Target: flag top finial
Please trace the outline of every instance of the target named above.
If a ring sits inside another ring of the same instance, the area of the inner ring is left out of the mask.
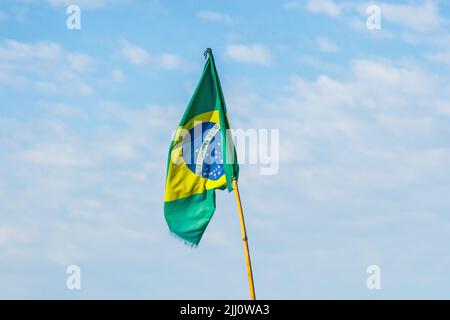
[[[208,55],[212,55],[212,50],[211,48],[207,48],[204,53],[204,56],[206,60],[208,57]]]

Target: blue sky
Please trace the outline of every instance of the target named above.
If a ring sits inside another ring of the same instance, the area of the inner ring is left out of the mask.
[[[448,195],[450,191],[450,5],[445,1],[249,1],[29,0],[3,1],[0,5],[0,298],[56,298],[243,299],[249,297],[238,218],[233,195],[219,191],[217,195],[217,211],[198,248],[190,249],[169,235],[163,216],[164,175],[171,133],[178,123],[199,78],[204,63],[203,50],[212,47],[223,86],[231,123],[235,128],[280,129],[280,171],[274,176],[262,176],[258,165],[241,165],[240,184],[251,247],[257,297],[270,299],[345,298],[449,298],[450,276],[450,224]],[[66,29],[66,6],[77,2],[81,9],[81,30]],[[379,264],[382,274],[382,290],[366,289],[366,267]],[[67,265],[80,265],[82,291],[66,289]],[[368,30],[366,8],[371,3],[381,7],[381,30]]]

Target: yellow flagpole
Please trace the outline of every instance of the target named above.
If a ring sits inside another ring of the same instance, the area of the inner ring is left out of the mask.
[[[250,255],[246,230],[244,217],[241,203],[239,191],[238,186],[236,179],[233,179],[232,182],[233,188],[235,192],[239,216],[243,242],[246,261],[247,270],[251,300],[256,300],[254,286],[252,269]]]

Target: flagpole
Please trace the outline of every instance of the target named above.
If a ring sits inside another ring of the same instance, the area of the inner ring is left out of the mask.
[[[232,183],[235,193],[238,210],[242,235],[243,244],[244,246],[244,250],[246,261],[247,270],[251,300],[256,300],[254,286],[252,269],[250,255],[246,230],[244,217],[241,203],[238,185],[236,179],[233,178]]]

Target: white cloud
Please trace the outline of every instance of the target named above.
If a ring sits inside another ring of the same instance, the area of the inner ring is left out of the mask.
[[[149,61],[150,57],[150,54],[143,48],[137,45],[136,45],[124,40],[121,44],[121,52],[124,57],[131,63],[136,65],[140,65],[144,64]]]
[[[11,73],[9,70],[2,70],[2,68],[0,65],[0,84],[11,87],[18,88],[25,88],[28,84],[28,79],[25,77]]]
[[[415,31],[424,32],[429,32],[437,30],[440,26],[442,22],[442,19],[439,14],[439,8],[436,1],[432,0],[424,0],[421,5],[403,4],[399,4],[381,3],[381,11],[382,19],[394,23],[402,25]]]
[[[450,51],[438,51],[440,52],[436,52],[428,54],[426,56],[429,60],[435,62],[449,66],[450,66]]]
[[[82,53],[68,53],[67,56],[67,60],[70,64],[71,68],[77,72],[82,73],[92,71],[95,69],[95,64],[93,60],[89,55]]]
[[[0,225],[0,246],[6,245],[10,245],[12,243],[25,243],[28,241],[28,237],[20,230],[8,226],[2,225]]]
[[[219,22],[220,23],[229,24],[233,23],[233,19],[228,15],[213,11],[204,10],[197,12],[197,17],[202,20],[205,21]]]
[[[381,9],[381,20],[396,24],[412,30],[416,32],[430,32],[438,30],[442,24],[444,19],[440,16],[438,2],[434,0],[423,0],[419,3],[413,2],[399,4],[387,3],[386,2],[377,4]],[[332,17],[338,17],[351,11],[356,11],[361,16],[357,18],[347,15],[345,19],[352,28],[367,32],[366,21],[367,14],[366,10],[369,3],[345,2],[339,4],[332,0],[308,0],[306,6],[307,10],[313,13],[323,13]],[[385,31],[383,30],[371,33],[373,36],[384,37],[392,37],[389,31]],[[286,3],[284,7],[294,9],[300,7],[299,3],[294,1]]]
[[[246,121],[233,125],[252,128],[263,127],[280,128],[282,140],[280,176],[275,179],[293,179],[282,172],[298,173],[299,189],[313,201],[338,202],[342,199],[357,199],[370,203],[370,189],[393,190],[409,183],[426,183],[431,175],[450,177],[444,169],[450,161],[450,148],[438,138],[448,132],[442,118],[449,105],[444,103],[450,99],[450,87],[442,78],[412,65],[401,65],[386,61],[356,60],[351,63],[347,77],[340,79],[321,74],[314,80],[293,77],[288,94],[271,101],[263,98],[242,96],[233,92],[231,104],[235,110],[246,110],[245,105],[258,105],[258,113],[240,117]],[[441,159],[435,162],[436,166],[431,165],[438,155]]]
[[[119,82],[120,82],[124,79],[124,75],[121,69],[117,68],[115,68],[111,71],[111,75],[114,81]]]
[[[101,8],[113,5],[121,5],[130,3],[133,0],[79,0],[75,1],[71,0],[46,0],[51,6],[58,7],[66,7],[70,5],[76,4],[77,5],[82,9],[94,9]]]
[[[258,64],[267,66],[271,64],[271,59],[272,61],[271,55],[269,51],[265,46],[258,44],[247,45],[241,44],[236,44],[230,45],[226,48],[226,55],[231,58],[239,62],[250,63]]]
[[[321,59],[316,55],[301,54],[297,56],[296,55],[295,60],[296,62],[302,65],[306,65],[311,67],[317,70],[321,73],[326,72],[330,73],[334,73],[334,74],[342,72],[344,68],[343,67],[342,65],[336,64],[330,61],[325,61]]]
[[[86,261],[86,253],[81,250],[78,246],[70,242],[66,241],[62,243],[55,243],[50,246],[47,250],[46,254],[49,261],[59,265],[66,268],[75,262],[80,263]]]
[[[61,145],[56,144],[52,145],[39,145],[35,146],[32,150],[27,151],[24,156],[24,159],[26,159],[35,165],[42,166],[71,167],[84,167],[92,165],[93,161],[86,153],[79,150],[73,146],[61,144]]]
[[[49,113],[60,117],[69,117],[73,118],[84,117],[85,119],[86,114],[81,110],[69,104],[63,103],[59,103],[48,105],[50,104],[41,103],[40,105],[47,110],[49,110]]]
[[[135,65],[142,65],[149,64],[154,66],[158,68],[170,70],[173,69],[177,69],[183,66],[183,59],[177,55],[171,53],[155,54],[151,54],[145,49],[137,45],[124,40],[121,44],[122,47],[121,50],[122,55],[131,63]]]
[[[58,88],[57,84],[49,82],[42,81],[38,81],[34,83],[34,88],[38,91],[42,93],[57,93],[58,89]]]
[[[339,81],[325,75],[319,76],[314,82],[306,81],[300,78],[294,78],[295,92],[301,92],[306,100],[311,99],[310,104],[316,106],[320,105],[331,110],[348,109],[362,110],[366,108],[375,112],[382,110],[395,113],[408,111],[413,102],[416,112],[420,106],[423,111],[429,110],[430,101],[438,87],[436,76],[418,68],[395,66],[388,62],[367,60],[354,60],[351,65],[351,79],[347,81]]]
[[[147,107],[131,108],[110,101],[98,104],[80,107],[64,104],[34,104],[21,106],[22,111],[38,112],[39,116],[20,120],[13,114],[7,114],[0,119],[0,146],[9,148],[9,153],[0,153],[0,209],[3,223],[0,227],[0,261],[6,255],[16,252],[16,244],[20,244],[28,239],[23,232],[7,225],[8,219],[37,234],[30,246],[33,255],[48,263],[67,264],[84,261],[87,257],[92,264],[98,256],[98,250],[105,251],[112,243],[115,248],[123,247],[125,242],[137,244],[148,248],[155,247],[155,242],[165,230],[162,220],[155,223],[154,217],[148,216],[143,208],[156,207],[161,203],[159,193],[163,185],[168,146],[170,142],[170,135],[180,116],[178,107],[152,105]],[[17,179],[27,181],[26,185],[20,187],[14,184]],[[99,231],[97,224],[108,226]]]
[[[337,3],[332,0],[308,0],[308,1],[306,5],[307,10],[313,13],[323,13],[329,16],[336,17],[340,15],[341,13],[341,8]]]
[[[0,50],[0,56],[3,60],[16,61],[26,61],[34,59],[43,60],[47,61],[50,60],[56,60],[61,59],[62,50],[59,44],[52,42],[40,42],[31,44],[31,43],[20,42],[15,40],[6,39],[1,43]]]
[[[0,42],[0,82],[8,86],[23,88],[31,88],[41,92],[50,93],[63,93],[89,95],[93,93],[93,89],[90,84],[86,82],[85,78],[86,74],[96,70],[96,63],[91,57],[83,53],[69,51],[63,48],[58,43],[46,41],[32,43],[22,42],[15,40],[7,39]]]
[[[335,43],[328,39],[323,37],[317,37],[316,39],[316,43],[319,50],[323,52],[330,53],[335,53],[339,51],[339,49],[337,45]]]
[[[182,64],[182,59],[176,55],[174,54],[165,53],[160,55],[156,58],[156,61],[157,65],[164,69],[174,69],[179,68]]]

